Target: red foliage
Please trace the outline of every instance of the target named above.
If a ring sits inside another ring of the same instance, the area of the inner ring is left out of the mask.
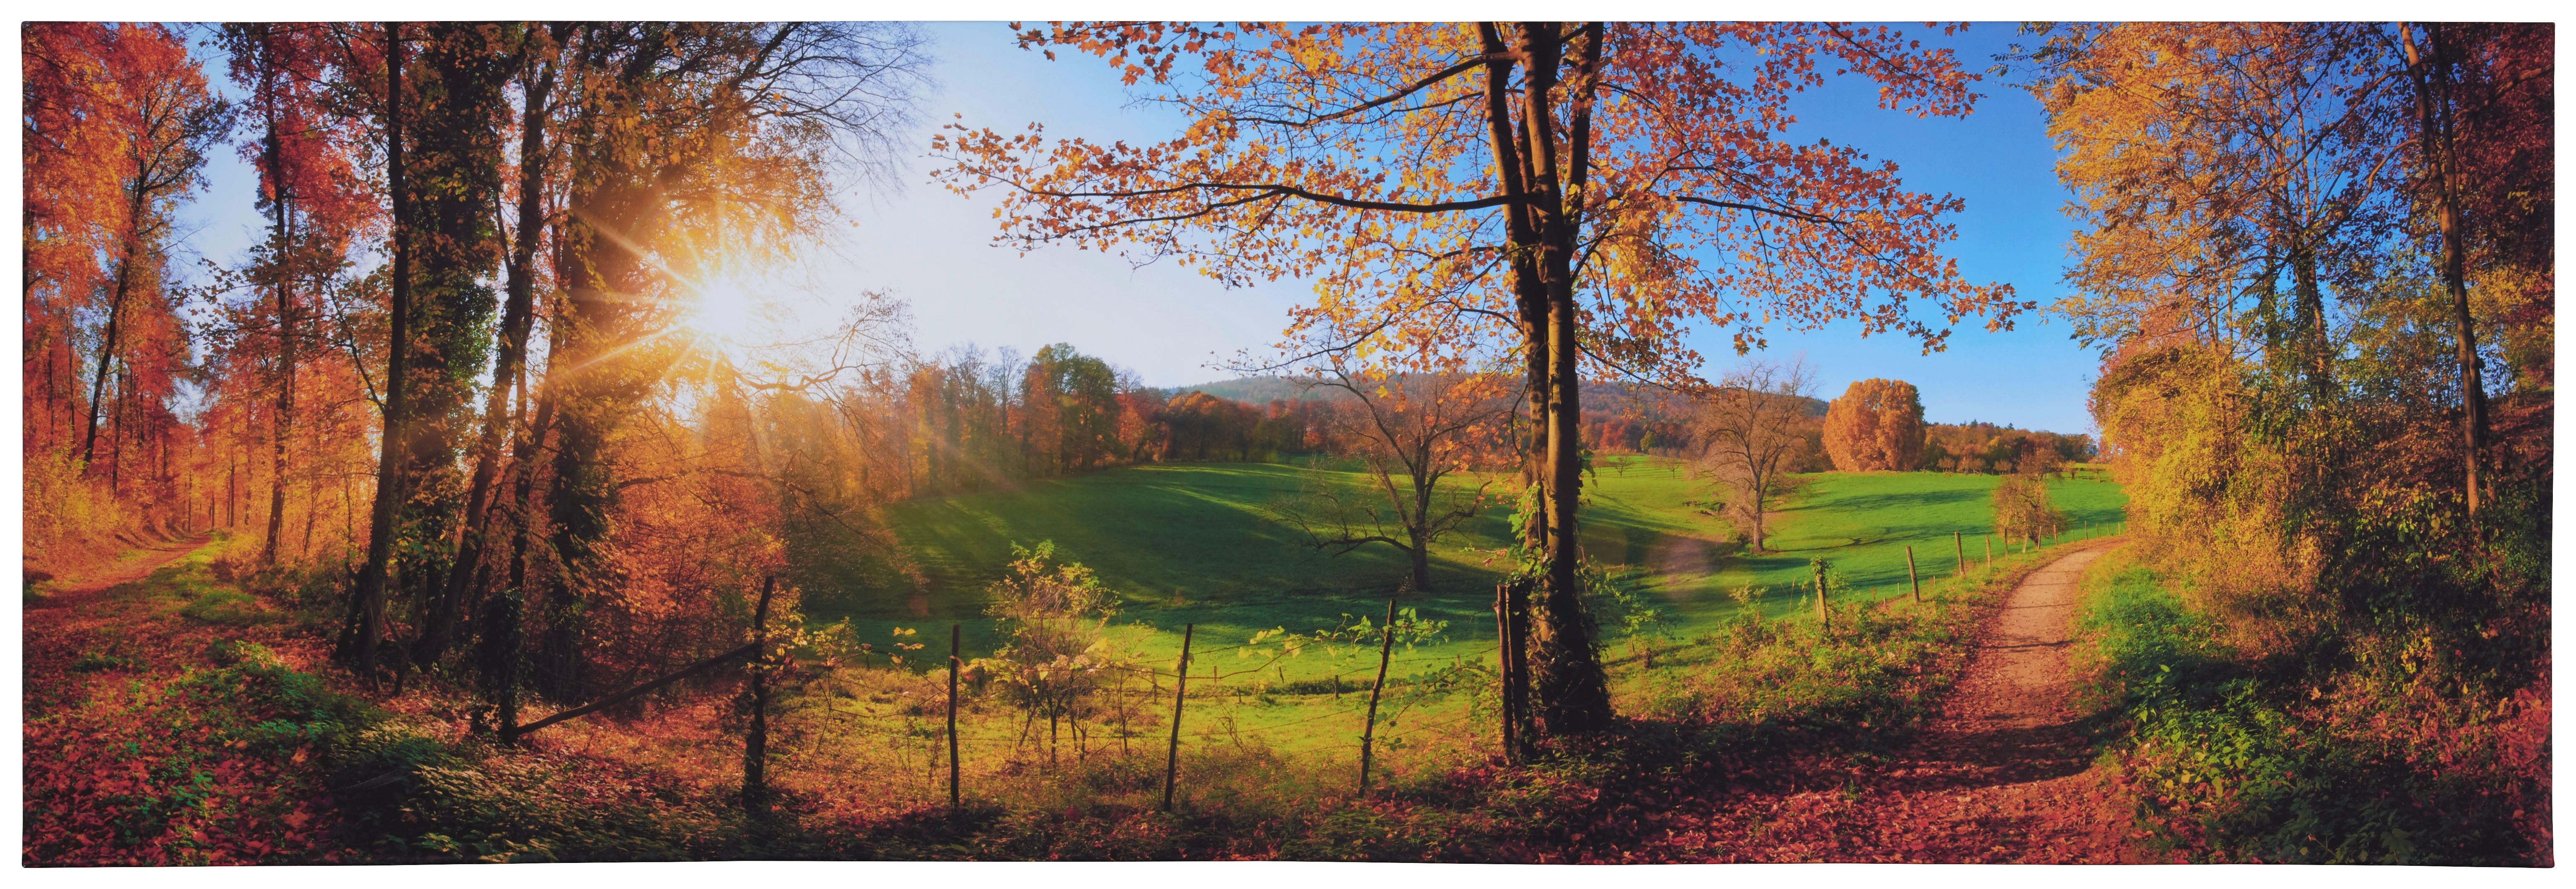
[[[107,584],[140,577],[185,548],[91,581],[82,590],[56,594],[27,610],[24,865],[125,865],[236,864],[308,860],[333,842],[337,817],[310,745],[257,745],[225,736],[259,722],[296,715],[258,705],[261,678],[222,671],[183,675],[188,668],[204,669],[209,643],[220,637],[248,635],[303,660],[305,645],[270,628],[239,630],[213,627],[161,612],[160,602]]]

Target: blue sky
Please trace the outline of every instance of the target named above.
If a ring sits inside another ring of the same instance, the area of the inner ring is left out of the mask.
[[[1147,385],[1174,386],[1232,377],[1219,367],[1243,349],[1257,356],[1280,336],[1288,308],[1308,298],[1294,281],[1229,291],[1197,273],[1167,264],[1133,268],[1119,256],[1050,247],[1024,256],[990,244],[996,229],[989,199],[959,197],[926,182],[933,163],[915,150],[892,189],[851,188],[844,205],[851,224],[781,279],[801,282],[768,290],[799,322],[822,322],[865,289],[888,291],[911,302],[918,324],[916,344],[931,349],[967,343],[1025,354],[1062,341],[1136,372]],[[1927,120],[1874,108],[1874,92],[1857,82],[1808,93],[1794,108],[1800,119],[1787,136],[1804,142],[1823,137],[1897,163],[1909,189],[1962,196],[1968,208],[1955,219],[1960,237],[1948,250],[1971,280],[2008,283],[2044,307],[2059,297],[2069,227],[2037,104],[2023,93],[1987,79],[1976,112],[1964,120]],[[1988,335],[1974,318],[1960,325],[1947,351],[1925,357],[1913,341],[1892,335],[1860,339],[1857,324],[1842,323],[1804,334],[1773,328],[1767,358],[1803,354],[1817,370],[1817,395],[1831,399],[1859,378],[1886,377],[1913,382],[1933,422],[1987,421],[2067,432],[2091,431],[2085,402],[2096,358],[2068,338],[2069,325],[2041,314],[2024,315],[2015,331]],[[1055,62],[1016,48],[1003,24],[928,23],[938,85],[921,102],[922,130],[910,143],[925,148],[933,127],[954,120],[1011,131],[1040,120],[1052,135],[1134,140],[1167,138],[1176,120],[1165,111],[1130,107],[1125,89],[1096,62],[1067,56]],[[238,259],[254,228],[249,171],[226,151],[192,213],[202,226],[194,244],[200,254],[224,263]],[[1956,37],[1918,34],[1927,44],[1957,49],[1965,66],[1980,71],[2016,35],[2010,23],[1984,23]],[[1702,329],[1691,344],[1711,360],[1702,373],[1713,377],[1737,361],[1721,332]]]

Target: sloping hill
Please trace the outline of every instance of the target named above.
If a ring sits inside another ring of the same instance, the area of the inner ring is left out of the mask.
[[[870,626],[955,620],[980,625],[987,586],[1003,575],[1013,545],[1053,540],[1061,556],[1090,566],[1125,599],[1120,620],[1244,633],[1279,626],[1302,630],[1332,623],[1338,614],[1374,612],[1399,587],[1406,569],[1393,547],[1373,546],[1336,558],[1303,546],[1298,530],[1264,511],[1316,473],[1327,483],[1356,488],[1367,482],[1360,474],[1276,464],[1168,464],[1026,483],[1020,489],[898,503],[884,513],[927,576],[929,589],[855,589],[808,593],[808,611],[826,620],[846,617]],[[1854,598],[1881,598],[1906,592],[1906,546],[1924,577],[1946,575],[1956,563],[1952,532],[1961,532],[1971,561],[1984,555],[1979,536],[1990,532],[1992,476],[1925,473],[1822,473],[1800,477],[1803,487],[1774,514],[1770,554],[1745,556],[1727,524],[1707,512],[1712,495],[1677,462],[1659,458],[1606,456],[1585,484],[1584,553],[1607,567],[1635,569],[1641,588],[1657,595],[1688,627],[1721,619],[1738,609],[1728,593],[1750,583],[1766,591],[1756,604],[1769,616],[1803,615],[1812,557],[1828,558]],[[1406,599],[1435,617],[1454,620],[1467,640],[1489,639],[1492,584],[1503,576],[1506,516],[1498,507],[1470,523],[1462,534],[1435,545],[1433,594]],[[2083,528],[2116,523],[2126,496],[2107,481],[2051,480],[2052,500]]]

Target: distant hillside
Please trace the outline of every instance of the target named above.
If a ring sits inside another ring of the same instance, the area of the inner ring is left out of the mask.
[[[1587,417],[1616,417],[1679,421],[1687,420],[1694,413],[1691,399],[1679,393],[1642,384],[1594,381],[1585,383],[1582,392],[1582,409]],[[1822,418],[1828,411],[1828,401],[1807,397],[1807,415]]]
[[[1232,380],[1191,385],[1158,390],[1165,399],[1194,391],[1201,391],[1220,398],[1258,405],[1274,400],[1330,400],[1348,396],[1340,390],[1329,387],[1306,387],[1294,378],[1266,376],[1240,378]]]
[[[1692,414],[1689,398],[1676,393],[1648,386],[1620,382],[1588,381],[1582,386],[1583,409],[1587,415],[1635,417],[1680,420]],[[1264,404],[1271,400],[1328,400],[1347,396],[1332,387],[1307,388],[1293,378],[1270,376],[1242,378],[1155,390],[1165,399],[1192,391],[1202,391],[1215,396],[1248,403]],[[1807,399],[1809,415],[1820,417],[1827,413],[1827,401],[1811,398]]]

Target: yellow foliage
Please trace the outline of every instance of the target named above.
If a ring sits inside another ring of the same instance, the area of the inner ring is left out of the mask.
[[[125,526],[131,517],[127,509],[100,484],[82,478],[83,464],[69,456],[68,449],[46,449],[25,453],[22,509],[25,552],[42,558],[62,544],[101,537]]]
[[[2130,533],[2148,542],[2149,555],[2164,568],[2189,578],[2195,606],[2215,613],[2279,616],[2299,606],[2294,594],[2311,586],[2318,554],[2312,541],[2283,539],[2283,505],[2291,501],[2293,457],[2253,436],[2245,423],[2251,399],[2242,361],[2203,344],[2188,344],[2141,351],[2108,368],[2093,393],[2093,412],[2110,447],[2108,463],[2129,497]],[[2269,626],[2269,621],[2229,622],[2240,627]]]

